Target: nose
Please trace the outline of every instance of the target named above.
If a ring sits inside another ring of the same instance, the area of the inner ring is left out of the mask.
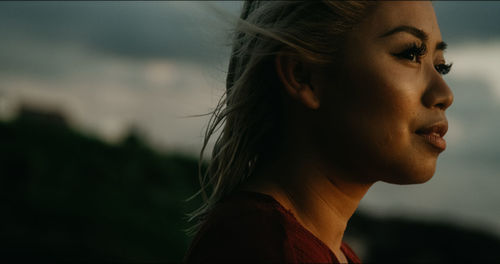
[[[454,97],[452,92],[450,88],[439,73],[435,73],[434,78],[430,82],[428,88],[425,93],[422,99],[425,106],[431,108],[435,108],[440,109],[444,111],[453,103]]]

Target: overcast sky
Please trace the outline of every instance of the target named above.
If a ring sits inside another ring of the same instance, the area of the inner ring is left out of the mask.
[[[213,109],[224,87],[229,51],[229,31],[231,24],[224,23],[205,2],[182,1],[178,2],[0,2],[0,118],[7,118],[12,115],[20,102],[28,102],[42,107],[62,109],[76,127],[110,141],[116,140],[132,125],[140,127],[152,143],[159,148],[180,150],[194,154],[200,149],[202,131],[208,118],[192,118],[186,116],[205,113]],[[423,185],[400,186],[378,183],[370,191],[360,205],[364,210],[381,215],[399,214],[435,217],[473,223],[484,228],[490,227],[500,235],[500,192],[496,191],[500,184],[500,141],[498,137],[500,124],[500,2],[435,1],[434,5],[444,40],[450,45],[446,55],[454,64],[452,72],[445,78],[456,95],[454,105],[447,111],[451,127],[447,135],[448,149],[441,156],[435,178]],[[225,2],[212,3],[223,10],[237,14],[242,2]]]

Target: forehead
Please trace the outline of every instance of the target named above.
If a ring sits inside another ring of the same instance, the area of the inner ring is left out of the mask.
[[[364,35],[371,35],[378,36],[400,25],[412,26],[422,30],[429,35],[430,39],[441,40],[441,36],[434,10],[430,1],[379,1],[377,6],[373,11],[358,27],[358,31]]]

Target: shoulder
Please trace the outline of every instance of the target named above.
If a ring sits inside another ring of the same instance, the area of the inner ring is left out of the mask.
[[[220,204],[214,208],[203,225],[198,233],[194,238],[190,248],[186,256],[186,261],[190,263],[217,262],[240,262],[244,261],[253,262],[284,262],[284,246],[286,239],[285,225],[284,223],[285,219],[269,198],[246,193],[248,194],[235,196]]]

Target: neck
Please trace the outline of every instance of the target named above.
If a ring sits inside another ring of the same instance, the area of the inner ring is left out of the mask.
[[[373,183],[362,183],[349,180],[353,176],[341,173],[328,166],[324,166],[320,159],[312,156],[308,159],[301,155],[300,161],[295,159],[296,155],[279,155],[280,158],[264,164],[255,171],[255,177],[243,187],[246,189],[261,192],[272,196],[287,209],[291,210],[302,225],[323,242],[335,253],[339,253],[342,240],[348,221],[355,211],[360,201]],[[287,152],[293,154],[298,152]]]

